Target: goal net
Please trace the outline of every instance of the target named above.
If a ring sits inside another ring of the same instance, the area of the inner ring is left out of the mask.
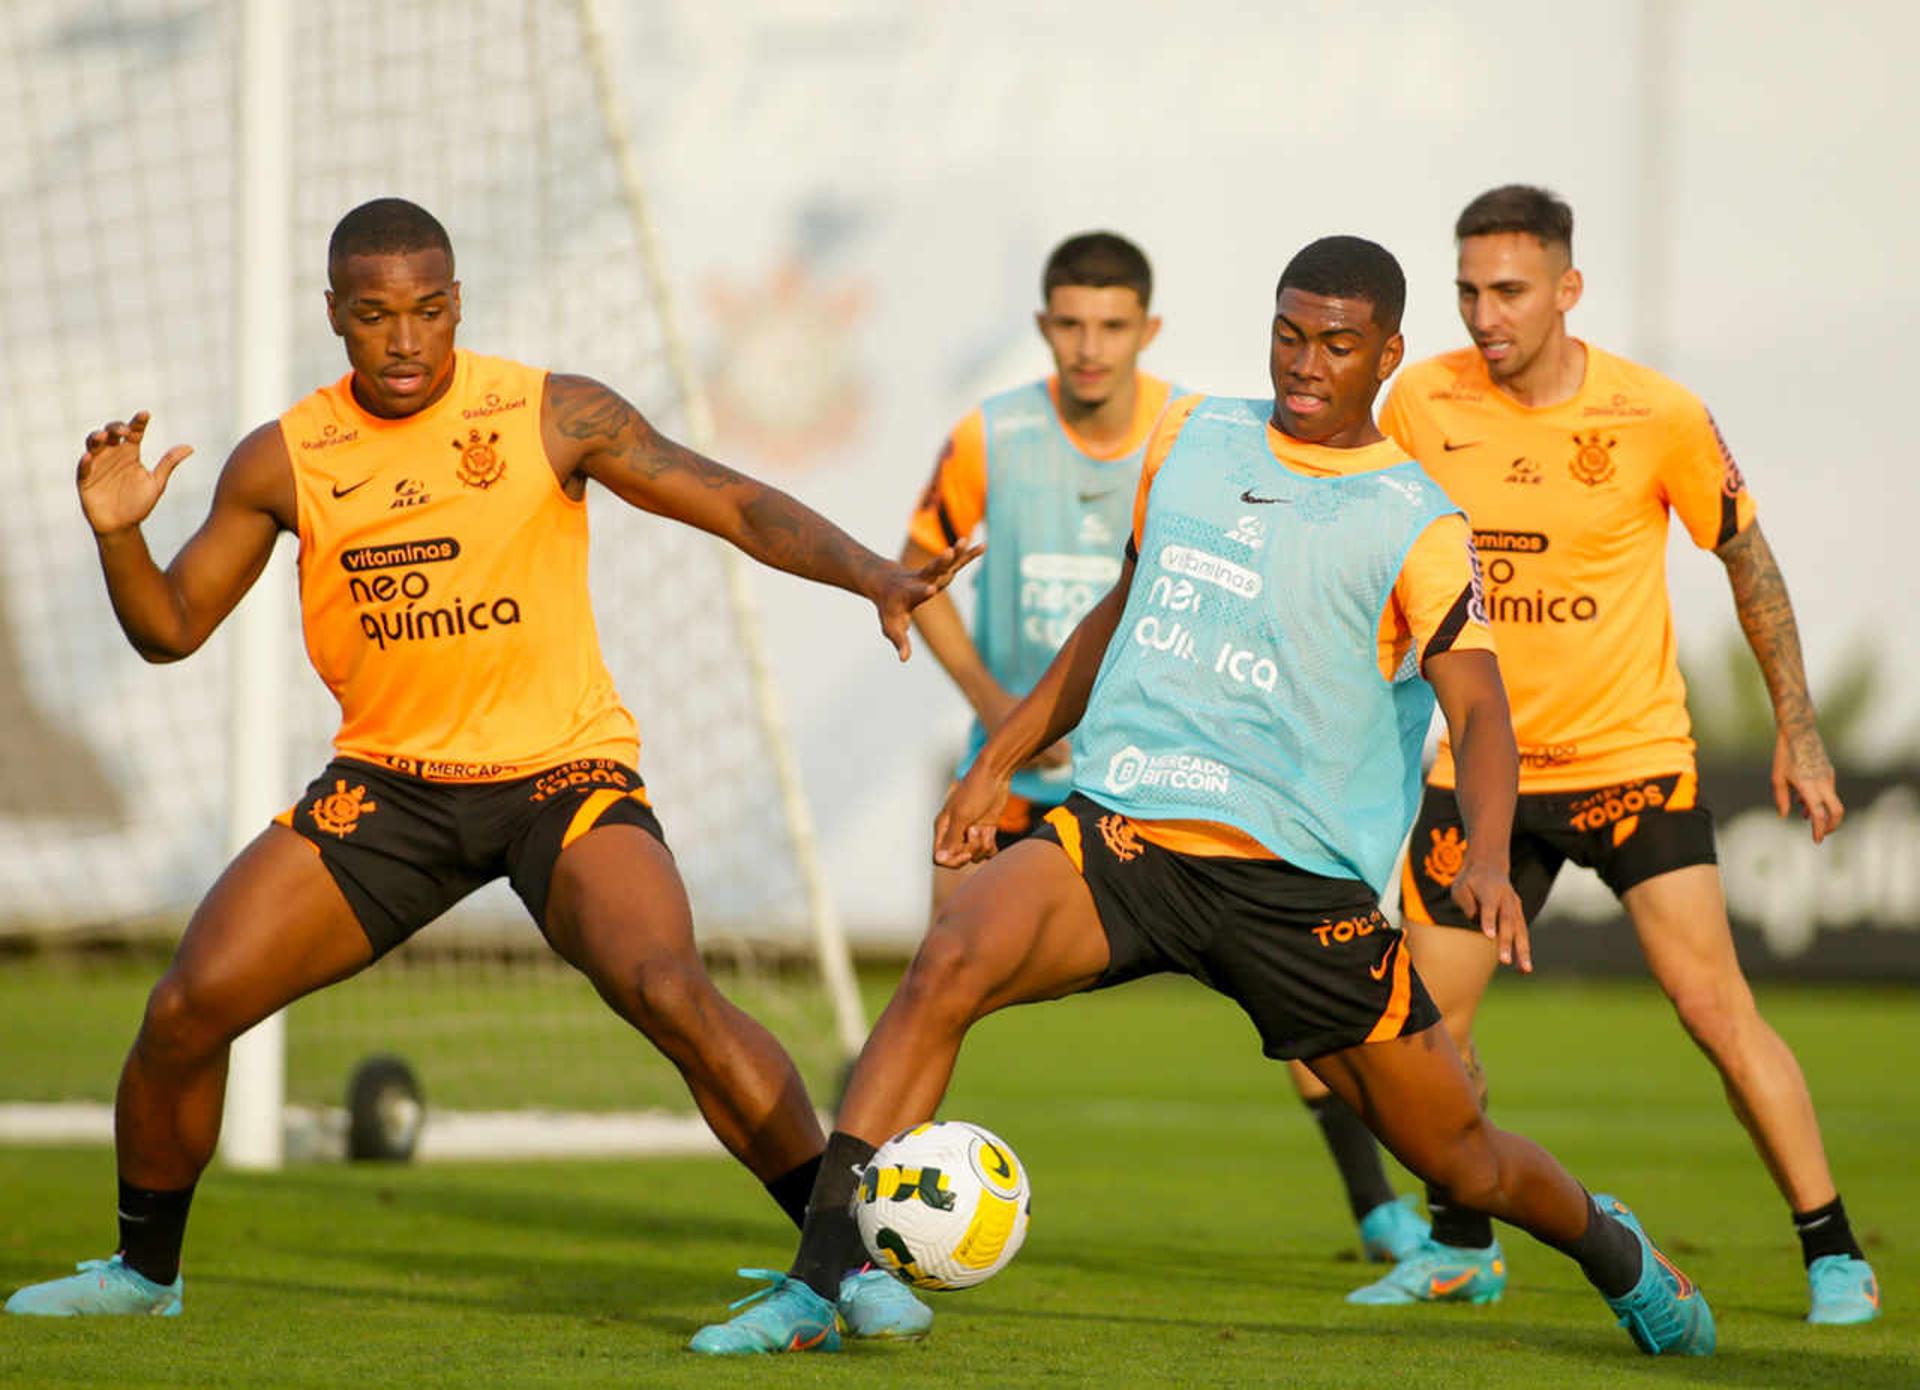
[[[19,119],[0,124],[0,169],[11,211],[0,255],[0,458],[0,817],[0,1031],[0,1102],[108,1101],[144,995],[171,942],[227,857],[224,811],[235,715],[229,690],[234,638],[223,631],[186,663],[150,668],[128,648],[111,614],[71,477],[83,435],[103,421],[150,409],[149,459],[176,441],[197,445],[145,530],[163,564],[204,515],[219,463],[234,441],[232,365],[249,346],[234,310],[238,5],[201,0],[12,0],[0,10],[0,76]],[[703,413],[679,348],[621,118],[616,54],[598,8],[584,0],[466,0],[458,5],[316,0],[291,14],[292,398],[345,370],[323,316],[324,243],[340,213],[368,198],[397,193],[429,207],[451,231],[463,283],[463,345],[608,381],[668,433],[700,442]],[[823,1101],[861,1027],[847,963],[812,857],[811,836],[764,676],[737,558],[704,535],[638,513],[594,492],[592,580],[606,658],[645,738],[642,769],[691,895],[702,944],[722,988],[781,1037]],[[363,976],[296,1004],[287,1014],[287,1096],[303,1113],[338,1106],[358,1062],[380,1053],[403,1057],[423,1083],[430,1113],[690,1111],[676,1073],[553,956],[511,894],[495,884]],[[281,683],[286,805],[325,762],[337,711],[293,642]],[[75,1008],[113,1037],[99,1056],[73,1057],[66,1041]],[[297,625],[290,580],[270,598]]]

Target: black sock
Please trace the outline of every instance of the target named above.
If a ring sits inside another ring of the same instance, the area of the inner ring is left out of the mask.
[[[862,1171],[873,1156],[877,1147],[836,1129],[828,1138],[816,1181],[807,1205],[798,1253],[788,1274],[805,1282],[824,1299],[836,1301],[840,1283],[848,1272],[868,1262],[866,1252],[850,1209]]]
[[[1865,1256],[1854,1236],[1841,1198],[1837,1195],[1830,1203],[1806,1213],[1793,1213],[1793,1223],[1801,1243],[1805,1263],[1809,1266],[1817,1259],[1832,1255],[1848,1256],[1864,1260]]]
[[[763,1184],[770,1195],[795,1225],[803,1228],[807,1204],[821,1166],[821,1155],[816,1156]]]
[[[1377,1142],[1355,1111],[1337,1096],[1330,1094],[1303,1102],[1317,1121],[1344,1185],[1353,1216],[1357,1221],[1378,1206],[1396,1199],[1385,1175]]]
[[[1569,1243],[1546,1242],[1575,1260],[1594,1287],[1607,1298],[1619,1298],[1631,1291],[1639,1281],[1643,1262],[1639,1240],[1625,1224],[1605,1214],[1587,1193],[1589,1216],[1587,1228],[1580,1237]]]
[[[185,1228],[195,1186],[175,1191],[157,1191],[137,1187],[122,1179],[119,1183],[118,1211],[120,1250],[125,1265],[158,1284],[170,1284],[178,1275]]]
[[[1458,1248],[1484,1249],[1494,1243],[1491,1219],[1485,1214],[1457,1204],[1444,1188],[1428,1182],[1426,1189],[1432,1241]]]

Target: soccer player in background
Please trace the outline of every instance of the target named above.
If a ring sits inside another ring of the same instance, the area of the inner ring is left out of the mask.
[[[1150,310],[1153,286],[1150,262],[1133,241],[1100,230],[1070,237],[1052,250],[1042,274],[1043,303],[1034,320],[1054,360],[1055,376],[995,395],[967,415],[948,436],[909,527],[902,563],[917,567],[984,528],[988,549],[979,567],[972,632],[949,594],[937,594],[915,611],[914,624],[975,713],[957,776],[964,775],[986,741],[1045,671],[1070,631],[1116,580],[1148,434],[1176,390],[1136,364],[1161,329]],[[1395,1262],[1419,1249],[1427,1224],[1394,1197],[1372,1136],[1353,1111],[1300,1067],[1295,1077],[1337,1164],[1368,1258]],[[1071,758],[1064,739],[1015,772],[997,837],[1002,849],[1028,832],[1072,790]],[[971,868],[933,866],[934,913]]]
[[[1565,321],[1584,288],[1571,256],[1572,209],[1544,189],[1508,185],[1475,197],[1456,221],[1458,306],[1473,344],[1408,368],[1390,391],[1381,425],[1427,468],[1472,519],[1520,752],[1520,794],[1510,849],[1512,881],[1531,922],[1565,860],[1594,869],[1622,901],[1650,968],[1688,1032],[1720,1072],[1728,1099],[1789,1206],[1808,1270],[1811,1322],[1855,1324],[1877,1316],[1878,1290],[1830,1174],[1812,1101],[1794,1054],[1760,1015],[1731,940],[1709,813],[1698,803],[1694,755],[1664,576],[1669,512],[1725,564],[1739,618],[1768,683],[1778,728],[1771,783],[1782,816],[1798,801],[1818,843],[1839,826],[1844,812],[1816,722],[1789,597],[1741,475],[1704,404],[1675,382],[1569,335]],[[1472,1021],[1502,952],[1452,899],[1460,864],[1482,846],[1461,815],[1456,746],[1443,740],[1405,860],[1400,899],[1414,957],[1476,1079]],[[1442,1185],[1429,1187],[1433,1228],[1429,1246],[1350,1298],[1366,1304],[1497,1296],[1507,1275],[1487,1217]]]
[[[599,654],[587,583],[587,485],[594,481],[631,505],[713,532],[763,563],[862,595],[876,606],[884,634],[906,658],[910,613],[977,552],[954,545],[912,571],[871,552],[789,497],[665,439],[625,400],[601,384],[455,348],[461,301],[450,240],[438,221],[413,203],[384,198],[349,211],[329,240],[327,310],[352,370],[243,438],[223,467],[207,518],[163,572],[140,532],[188,448],[173,447],[149,471],[139,459],[146,413],[91,433],[77,480],[116,615],[134,648],[155,663],[193,654],[260,575],[280,531],[297,534],[304,635],[312,662],[342,706],[335,761],[227,869],[193,915],[171,964],[153,990],[117,1090],[120,1253],[11,1296],[13,1314],[179,1314],[181,1245],[194,1188],[216,1148],[230,1040],[297,998],[359,972],[483,883],[505,875],[554,949],[676,1065],[713,1132],[798,1222],[824,1142],[800,1076],[779,1042],[718,992],[701,963],[683,886],[638,772],[639,737]],[[888,1276],[869,1270],[835,1292],[850,1326],[878,1334],[923,1328],[928,1310]]]
[[[1329,237],[1300,251],[1279,279],[1270,353],[1273,401],[1188,397],[1171,406],[1149,442],[1121,576],[983,748],[936,820],[936,859],[949,866],[991,857],[1014,772],[1076,727],[1074,793],[1033,834],[999,854],[952,893],[863,1049],[827,1147],[792,1268],[771,1281],[734,1319],[698,1331],[691,1349],[715,1355],[838,1348],[835,1290],[866,1258],[850,1208],[860,1173],[885,1138],[934,1116],[969,1026],[994,1010],[1171,971],[1194,976],[1242,1006],[1272,1058],[1302,1057],[1413,1170],[1574,1257],[1645,1352],[1710,1353],[1715,1335],[1705,1297],[1650,1244],[1624,1205],[1590,1195],[1536,1144],[1493,1128],[1400,938],[1377,903],[1419,799],[1421,750],[1436,696],[1457,744],[1461,805],[1476,837],[1451,887],[1459,907],[1512,951],[1526,940],[1504,848],[1515,800],[1516,752],[1463,516],[1424,472],[1374,426],[1372,400],[1400,360],[1404,277],[1389,252],[1357,237]]]

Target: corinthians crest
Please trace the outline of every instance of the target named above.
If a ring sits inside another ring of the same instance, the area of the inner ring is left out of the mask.
[[[484,436],[479,428],[470,428],[464,440],[456,436],[451,446],[461,454],[457,471],[459,479],[464,485],[483,490],[489,487],[504,475],[506,463],[494,448],[500,437],[497,431],[488,431]]]
[[[1584,435],[1576,431],[1573,437],[1577,452],[1569,466],[1571,476],[1590,487],[1596,487],[1612,479],[1616,471],[1612,453],[1617,444],[1617,438],[1605,436],[1597,429]]]

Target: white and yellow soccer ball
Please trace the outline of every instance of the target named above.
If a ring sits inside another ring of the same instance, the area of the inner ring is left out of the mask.
[[[1030,1191],[1026,1170],[1003,1140],[981,1127],[960,1120],[922,1123],[895,1136],[879,1148],[865,1170],[854,1199],[854,1213],[864,1244],[874,1262],[916,1288],[957,1289],[975,1286],[1006,1267],[1023,1244],[1029,1221]]]

